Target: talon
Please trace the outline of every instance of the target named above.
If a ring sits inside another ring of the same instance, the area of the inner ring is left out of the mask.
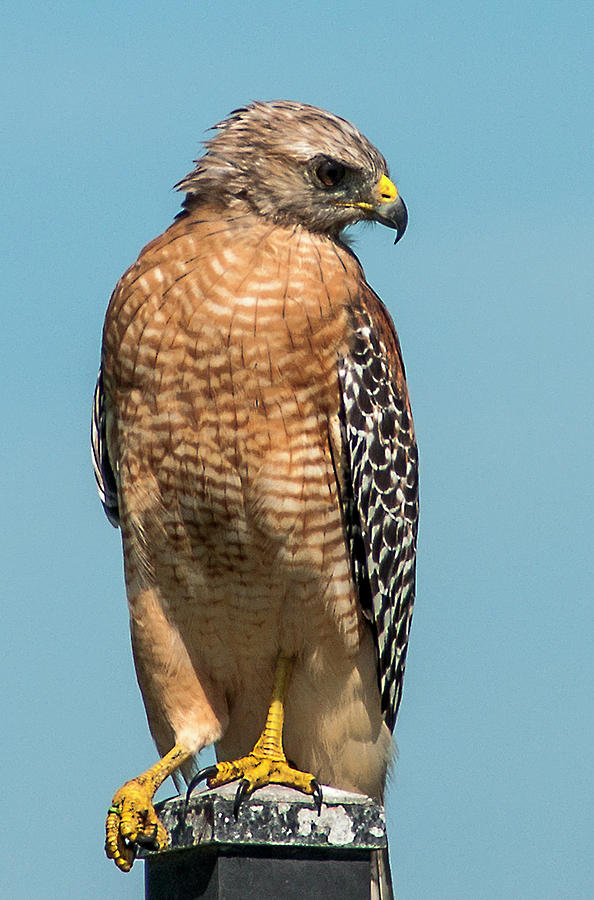
[[[250,782],[244,778],[239,782],[235,797],[233,810],[235,819],[238,819],[239,812],[242,801],[250,794]]]
[[[311,784],[313,791],[313,796],[315,805],[319,816],[321,815],[322,804],[323,800],[323,796],[321,788],[318,782],[313,778]]]
[[[187,809],[191,794],[194,789],[201,781],[205,779],[207,780],[214,777],[218,771],[218,765],[214,765],[203,768],[191,779],[187,789],[185,803]]]
[[[152,834],[148,834],[140,833],[136,836],[135,843],[148,850],[158,851],[160,846],[158,839],[158,826],[156,822],[153,827]]]

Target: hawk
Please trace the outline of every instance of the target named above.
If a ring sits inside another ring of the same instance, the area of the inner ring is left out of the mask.
[[[321,801],[321,783],[382,798],[401,692],[414,597],[417,520],[417,451],[399,341],[387,310],[367,282],[358,259],[341,236],[347,225],[373,220],[395,229],[398,242],[407,225],[407,213],[381,154],[351,123],[322,110],[292,101],[257,102],[236,110],[217,126],[194,170],[176,186],[186,193],[182,211],[165,233],[148,244],[118,283],[107,310],[93,418],[94,463],[100,496],[110,522],[121,528],[134,661],[149,723],[161,760],[115,793],[106,822],[106,852],[121,870],[130,870],[137,844],[164,847],[168,836],[153,807],[153,794],[167,776],[193,778],[196,753],[215,743],[219,764],[202,773],[211,787],[238,779],[237,802],[271,781],[295,787]]]

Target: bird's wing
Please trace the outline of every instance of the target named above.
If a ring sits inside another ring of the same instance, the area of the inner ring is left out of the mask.
[[[341,496],[354,578],[362,605],[373,627],[377,649],[378,677],[383,715],[388,726],[393,730],[401,696],[408,640],[415,594],[415,567],[418,512],[418,456],[401,353],[396,333],[385,307],[369,286],[365,285],[361,304],[353,309],[353,337],[350,352],[339,361],[339,374],[342,394],[341,423],[344,469]]]
[[[108,455],[106,432],[106,421],[105,398],[103,387],[103,377],[102,368],[100,368],[94,394],[91,428],[91,440],[94,472],[99,496],[110,523],[116,527],[120,525],[116,480],[113,468]]]

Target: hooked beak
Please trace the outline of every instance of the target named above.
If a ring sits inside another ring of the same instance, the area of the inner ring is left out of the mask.
[[[393,182],[383,174],[373,189],[371,197],[372,202],[366,201],[361,201],[346,203],[340,203],[336,205],[364,210],[366,220],[373,220],[396,230],[395,244],[403,237],[408,221],[408,214],[406,206]]]
[[[376,204],[370,206],[370,218],[397,231],[395,245],[402,237],[406,229],[408,220],[408,214],[406,206],[393,182],[383,174],[375,189],[378,200]]]

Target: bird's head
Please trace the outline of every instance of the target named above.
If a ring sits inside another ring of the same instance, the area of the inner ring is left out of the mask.
[[[190,174],[175,186],[187,192],[186,207],[197,201],[222,204],[231,207],[248,207],[259,215],[281,224],[298,224],[312,231],[336,235],[347,226],[363,220],[377,221],[397,230],[396,242],[403,236],[407,222],[406,207],[389,177],[386,161],[380,152],[349,122],[320,109],[291,101],[256,102],[237,110],[215,127],[216,135],[206,142],[206,151]]]

